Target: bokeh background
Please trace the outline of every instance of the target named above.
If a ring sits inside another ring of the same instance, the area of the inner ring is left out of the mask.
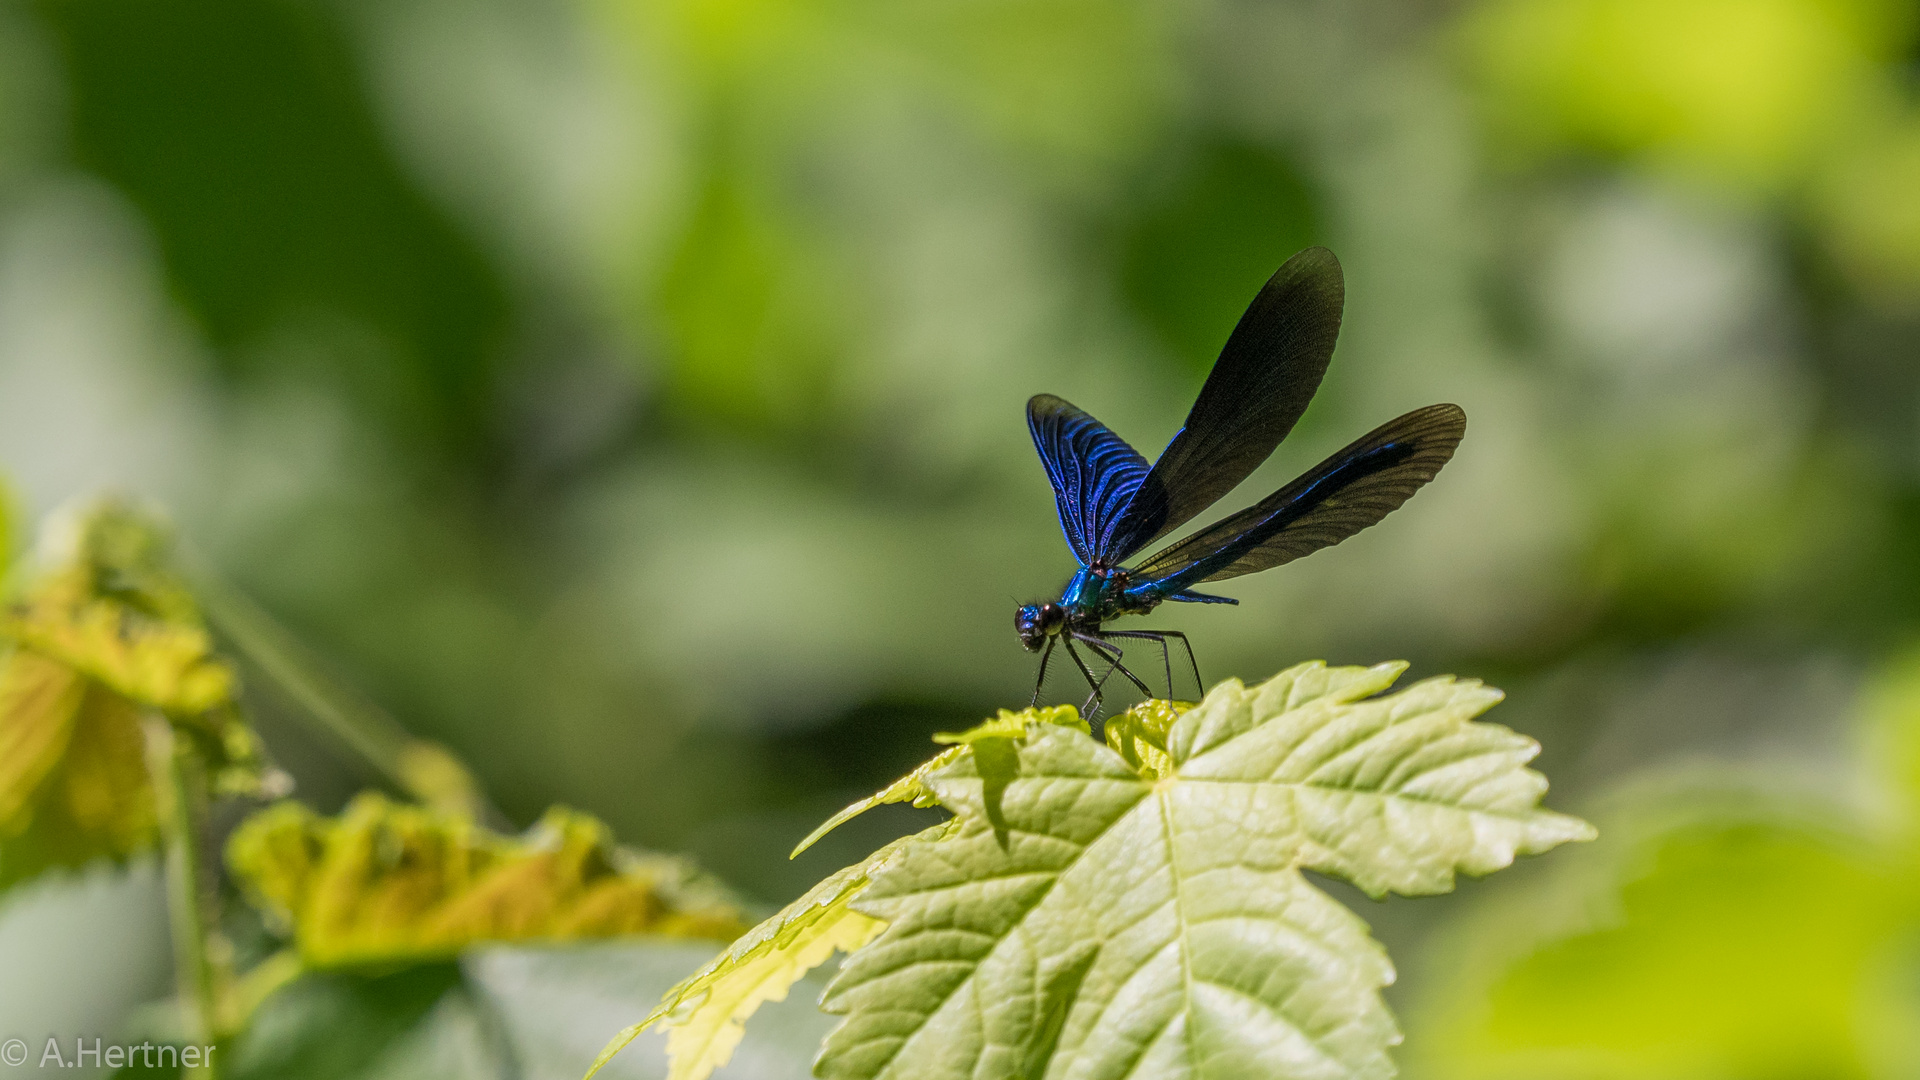
[[[1920,679],[1920,7],[1891,0],[462,0],[5,0],[0,3],[0,469],[29,516],[114,488],[163,504],[199,555],[294,630],[338,677],[465,758],[520,825],[556,801],[596,812],[632,843],[692,854],[751,896],[778,903],[919,819],[875,813],[791,864],[784,853],[820,819],[926,756],[929,734],[1025,701],[1034,667],[1010,630],[1014,604],[1056,590],[1072,567],[1023,424],[1029,394],[1061,393],[1146,449],[1170,437],[1239,310],[1286,255],[1325,243],[1347,269],[1347,321],[1328,381],[1293,437],[1228,507],[1251,501],[1377,422],[1435,400],[1463,404],[1471,431],[1441,480],[1379,528],[1298,564],[1231,583],[1241,607],[1181,609],[1207,676],[1259,678],[1300,659],[1412,661],[1412,677],[1456,671],[1510,692],[1493,718],[1541,739],[1555,807],[1592,816],[1604,838],[1436,900],[1353,901],[1400,960],[1405,1068],[1421,1077],[1920,1077]],[[115,1011],[166,978],[164,935],[140,871],[0,915],[0,1008]],[[290,706],[259,693],[261,725],[309,799],[330,810],[366,779],[276,718]]]

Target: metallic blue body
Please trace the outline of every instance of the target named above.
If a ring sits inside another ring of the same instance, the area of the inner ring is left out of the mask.
[[[1164,601],[1237,604],[1238,600],[1183,590],[1162,580],[1134,580],[1130,571],[1124,568],[1109,569],[1083,566],[1070,579],[1056,603],[1065,610],[1067,623],[1077,628],[1096,629],[1103,623],[1124,615],[1145,615]]]

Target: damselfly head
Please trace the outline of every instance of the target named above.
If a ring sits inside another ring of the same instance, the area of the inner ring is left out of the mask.
[[[1015,625],[1022,644],[1029,651],[1040,651],[1047,637],[1058,632],[1065,622],[1065,609],[1055,602],[1023,605],[1016,612]]]

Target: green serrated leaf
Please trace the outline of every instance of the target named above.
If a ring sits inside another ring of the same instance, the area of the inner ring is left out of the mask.
[[[1033,707],[1018,711],[1000,709],[996,716],[962,732],[939,732],[932,737],[935,743],[947,745],[971,745],[990,738],[1011,738],[1021,736],[1038,725],[1052,725],[1076,729],[1084,733],[1090,733],[1091,727],[1072,704],[1047,707]]]
[[[601,1052],[587,1074],[589,1078],[644,1031],[660,1023],[669,1029],[670,1080],[702,1080],[727,1061],[742,1037],[746,1020],[765,1002],[783,1000],[790,987],[837,951],[853,952],[867,944],[884,926],[878,920],[854,910],[850,903],[867,888],[872,874],[908,842],[935,843],[951,831],[948,823],[887,845],[859,864],[844,868],[734,942],[724,953],[670,991],[649,1016],[618,1034]]]
[[[878,806],[908,802],[922,808],[934,805],[935,799],[925,780],[929,775],[956,762],[972,744],[988,738],[1007,738],[1024,734],[1030,727],[1040,724],[1062,725],[1089,732],[1091,728],[1072,705],[1032,708],[1017,712],[1003,709],[993,718],[964,732],[935,734],[933,741],[951,746],[878,793],[849,805],[822,824],[797,845],[789,857],[795,858],[844,823]]]
[[[1011,775],[971,754],[924,781],[955,818],[951,837],[910,841],[850,906],[888,925],[873,944],[850,957],[822,1004],[847,1018],[829,1040],[815,1071],[825,1079],[1092,1076],[1151,1078],[1389,1077],[1396,1029],[1378,995],[1394,970],[1359,918],[1306,881],[1304,868],[1343,876],[1371,894],[1444,892],[1458,872],[1487,873],[1522,855],[1594,835],[1586,823],[1536,808],[1546,782],[1524,767],[1538,746],[1506,729],[1471,721],[1500,697],[1476,682],[1435,679],[1372,701],[1405,667],[1339,668],[1303,664],[1253,688],[1229,680],[1165,728],[1165,774],[1074,731],[1045,726],[1012,741]]]

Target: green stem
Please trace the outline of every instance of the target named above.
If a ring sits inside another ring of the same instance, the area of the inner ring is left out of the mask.
[[[203,849],[208,801],[206,771],[189,738],[182,738],[162,716],[151,716],[146,723],[149,766],[163,820],[169,914],[175,960],[177,989],[192,1045],[211,1047],[219,1030],[220,965],[214,955],[212,923],[213,896]],[[212,1060],[184,1073],[195,1080],[214,1080],[216,1073]]]
[[[382,710],[319,673],[319,666],[296,638],[249,598],[205,568],[184,560],[205,614],[241,654],[293,700],[298,712],[398,790],[428,805],[450,805],[498,827],[508,820],[484,798],[469,772],[451,754],[435,744],[416,739]]]
[[[195,574],[195,589],[209,618],[226,635],[240,653],[269,677],[327,734],[339,742],[388,781],[405,788],[402,754],[411,737],[394,721],[369,703],[358,701],[320,677],[294,636],[245,596],[206,573]]]

